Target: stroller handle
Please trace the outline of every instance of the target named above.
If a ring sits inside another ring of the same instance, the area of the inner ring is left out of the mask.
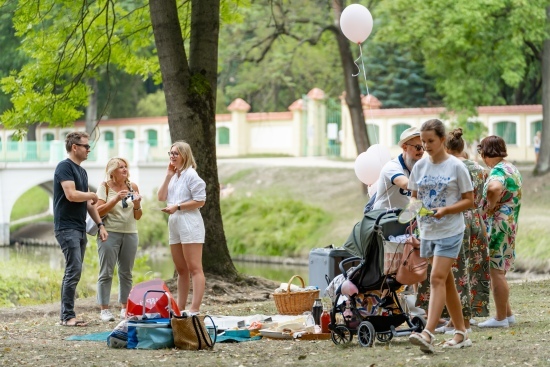
[[[375,226],[379,226],[379,222],[387,215],[390,214],[394,214],[399,215],[399,213],[403,210],[400,208],[393,208],[395,209],[391,209],[385,212],[380,214],[376,219],[375,224]]]
[[[363,259],[359,257],[352,257],[342,260],[339,264],[339,268],[341,272],[347,280],[347,272],[344,267],[345,264],[352,262],[362,261]]]

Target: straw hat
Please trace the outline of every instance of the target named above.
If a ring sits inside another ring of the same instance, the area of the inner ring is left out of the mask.
[[[401,137],[400,135],[400,140],[397,145],[401,146],[409,140],[416,137],[420,136],[420,131],[415,127],[411,127],[402,132]]]

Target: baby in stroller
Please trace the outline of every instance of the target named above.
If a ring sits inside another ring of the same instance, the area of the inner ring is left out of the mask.
[[[397,219],[400,209],[391,210],[381,209],[368,212],[361,221],[356,224],[344,246],[347,251],[355,256],[344,260],[338,265],[345,279],[332,296],[333,302],[329,327],[332,341],[336,344],[348,343],[352,341],[353,335],[357,335],[360,345],[368,347],[373,345],[375,338],[380,342],[388,342],[395,336],[402,336],[409,335],[413,332],[421,332],[425,326],[424,318],[416,316],[412,318],[407,308],[402,307],[399,298],[399,292],[405,287],[395,280],[396,265],[399,261],[399,247],[402,253],[403,246],[394,246],[390,253],[387,238],[393,236],[403,235],[406,231],[408,225],[399,223]],[[346,265],[358,264],[346,270]],[[399,328],[404,322],[408,327]],[[386,266],[384,261],[386,257]]]

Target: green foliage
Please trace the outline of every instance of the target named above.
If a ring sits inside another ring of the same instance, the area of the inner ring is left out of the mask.
[[[524,1],[520,0],[473,0],[465,2],[450,0],[428,0],[419,2],[412,0],[387,0],[380,3],[378,18],[382,24],[376,36],[382,41],[395,42],[416,52],[424,62],[426,72],[436,80],[436,90],[441,94],[448,109],[469,115],[475,114],[477,106],[505,104],[507,99],[503,92],[506,86],[515,90],[524,90],[526,85],[534,86],[530,94],[536,93],[542,75],[533,72],[539,64],[543,41],[548,38],[548,32],[546,14],[547,0]],[[526,77],[535,79],[524,81]]]
[[[2,263],[2,272],[0,276],[0,307],[10,307],[32,305],[47,303],[58,302],[60,293],[64,269],[51,269],[48,263],[33,263],[24,258],[15,257]],[[77,298],[84,298],[94,296],[99,268],[96,239],[88,236],[88,243],[84,260],[82,276],[77,288]],[[133,278],[134,284],[150,278],[151,268],[147,265],[148,255],[136,257],[133,272]],[[118,285],[118,277],[115,269],[112,288],[115,292]]]
[[[260,192],[251,197],[233,197],[226,199],[221,202],[223,220],[229,249],[232,254],[252,254],[270,256],[295,256],[303,253],[305,249],[316,247],[316,242],[324,225],[330,222],[332,216],[320,209],[302,202],[284,198],[279,198],[275,196]]]
[[[250,7],[239,9],[243,21],[235,24],[222,24],[220,32],[220,73],[218,85],[218,99],[217,112],[224,112],[227,105],[237,98],[243,98],[251,105],[253,111],[285,111],[290,104],[314,87],[319,87],[330,95],[340,95],[344,87],[338,50],[333,35],[327,32],[322,34],[316,46],[312,46],[303,41],[309,38],[316,38],[320,28],[317,24],[332,24],[332,16],[329,7],[321,6],[314,2],[300,1],[289,4],[278,3],[271,7],[269,0],[254,2]],[[317,18],[310,22],[304,21],[302,15],[306,13]],[[278,7],[285,6],[284,15]],[[235,38],[241,40],[237,46],[234,42]],[[281,34],[283,23],[286,34]],[[270,50],[263,55],[266,48]]]
[[[22,52],[18,50],[21,42],[15,36],[12,22],[14,3],[8,3],[0,14],[0,50],[3,50],[0,54],[0,79],[8,76],[11,71],[15,70],[19,70],[26,61],[26,59]],[[0,113],[12,107],[9,96],[3,93],[0,93]]]
[[[59,300],[60,288],[61,280],[63,275],[62,270],[53,270],[44,266],[38,267],[25,261],[16,259],[12,259],[8,262],[3,262],[2,272],[0,275],[0,307],[12,307],[22,305],[28,305],[52,302]]]
[[[2,119],[4,125],[24,131],[26,124],[40,121],[62,126],[70,124],[83,115],[80,107],[87,104],[87,98],[90,91],[85,82],[89,78],[101,79],[104,65],[112,64],[133,74],[138,74],[146,77],[159,75],[158,59],[151,48],[153,37],[149,16],[147,3],[142,1],[132,2],[96,2],[84,5],[72,1],[42,0],[39,6],[23,1],[19,2],[13,18],[16,35],[26,40],[21,44],[21,51],[31,59],[25,66],[2,80],[2,88],[4,92],[12,95],[13,108],[4,112]],[[6,0],[0,2],[0,6],[5,5]]]
[[[459,119],[452,122],[452,128],[456,128],[461,127],[463,130],[463,138],[468,144],[472,144],[475,141],[480,141],[480,137],[486,136],[487,132],[487,128],[483,122],[477,120],[465,119]]]
[[[411,52],[395,44],[376,42],[363,44],[364,62],[368,68],[366,72],[369,80],[369,86],[371,93],[383,103],[383,108],[395,108],[437,106],[442,104],[441,98],[435,91],[434,81],[427,76],[422,63],[415,60]],[[364,90],[364,95],[368,91]]]
[[[49,195],[40,187],[36,186],[26,191],[23,195],[18,198],[13,207],[11,214],[10,221],[16,221],[16,220],[38,214],[41,214],[47,211],[49,206]]]
[[[159,246],[165,246],[168,242],[168,223],[167,225],[168,215],[157,209],[164,206],[162,203],[146,198],[142,199],[143,212],[142,217],[137,223],[140,244],[143,248]]]
[[[166,100],[163,90],[158,90],[154,93],[148,94],[138,102],[137,107],[137,116],[142,117],[147,117],[166,116],[167,112]]]

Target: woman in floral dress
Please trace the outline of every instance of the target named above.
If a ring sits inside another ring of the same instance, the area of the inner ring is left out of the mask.
[[[481,141],[478,147],[478,151],[487,166],[491,169],[483,191],[482,209],[486,220],[489,237],[489,249],[491,286],[497,315],[478,325],[480,327],[508,327],[516,322],[509,301],[509,288],[506,278],[506,272],[514,270],[515,252],[515,242],[518,226],[518,219],[521,205],[522,189],[522,178],[520,173],[514,165],[504,159],[507,155],[505,141],[497,136],[489,136]]]

